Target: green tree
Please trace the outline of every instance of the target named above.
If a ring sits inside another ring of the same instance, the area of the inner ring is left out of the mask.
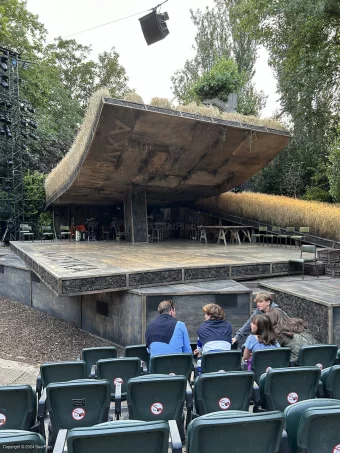
[[[249,38],[249,34],[244,34],[236,26],[238,20],[237,16],[230,14],[232,7],[241,0],[214,0],[214,8],[210,9],[207,7],[204,12],[199,9],[195,12],[191,9],[191,18],[197,29],[194,48],[195,52],[194,59],[185,61],[184,68],[175,72],[171,79],[173,92],[177,100],[186,103],[193,99],[193,93],[192,88],[204,74],[209,72],[218,61],[233,58],[237,65],[238,71],[242,78],[242,88],[238,89],[239,106],[238,110],[240,113],[257,115],[265,104],[265,97],[263,93],[258,93],[252,84],[251,80],[254,74],[254,66],[256,59],[256,42]]]
[[[299,168],[299,180],[297,195],[300,196],[315,186],[316,181],[322,182],[323,190],[327,190],[323,180],[326,174],[327,157],[335,137],[339,118],[339,106],[340,82],[339,73],[340,61],[339,20],[338,15],[327,13],[327,6],[336,6],[337,2],[321,0],[242,0],[233,8],[233,14],[240,18],[238,27],[243,33],[247,32],[267,48],[270,57],[269,62],[276,74],[282,107],[281,115],[286,115],[292,126],[293,137],[286,156],[290,160],[286,163],[292,168]],[[283,166],[281,170],[281,178],[287,178]],[[320,171],[324,173],[320,179]],[[284,166],[284,162],[277,158]]]
[[[332,144],[330,153],[329,157],[328,176],[330,184],[330,193],[334,200],[339,203],[340,201],[340,138],[340,128],[339,130],[339,138],[336,138]]]

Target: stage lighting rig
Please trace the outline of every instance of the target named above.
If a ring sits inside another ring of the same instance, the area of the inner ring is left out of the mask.
[[[160,4],[153,8],[151,12],[139,19],[143,34],[148,45],[151,45],[165,38],[169,33],[166,21],[169,20],[169,16],[167,12],[162,13],[158,12],[158,8],[169,0],[165,0],[164,2]]]

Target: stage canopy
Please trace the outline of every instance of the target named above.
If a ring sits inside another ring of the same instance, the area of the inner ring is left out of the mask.
[[[209,117],[99,96],[92,101],[81,129],[70,151],[52,172],[48,176],[45,184],[47,203],[57,205],[92,204],[111,204],[123,201],[124,193],[133,190],[145,190],[148,205],[165,206],[201,199],[220,194],[236,187],[245,182],[264,167],[287,145],[290,135],[286,130],[251,124],[250,118],[238,116],[236,121]]]

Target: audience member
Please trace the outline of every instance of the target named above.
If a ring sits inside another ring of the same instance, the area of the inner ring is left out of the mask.
[[[291,359],[293,361],[297,361],[300,348],[304,345],[311,345],[317,343],[312,334],[308,329],[305,321],[299,318],[290,318],[278,309],[272,309],[267,315],[271,320],[277,339],[282,347],[288,347],[292,350]]]
[[[176,313],[175,306],[171,300],[165,300],[160,303],[158,307],[159,316],[148,325],[145,333],[146,343],[148,349],[151,357],[156,355],[188,352],[192,353],[188,332],[184,323],[175,319]]]

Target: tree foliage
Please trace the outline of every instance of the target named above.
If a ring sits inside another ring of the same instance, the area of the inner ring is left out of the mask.
[[[249,33],[244,33],[236,26],[239,20],[237,16],[231,14],[232,8],[241,0],[214,0],[214,8],[207,7],[204,11],[199,10],[195,11],[191,10],[191,18],[197,29],[194,48],[195,52],[194,58],[186,61],[183,68],[175,72],[171,79],[174,96],[178,101],[187,103],[193,100],[194,94],[193,87],[205,74],[210,72],[215,64],[219,61],[225,61],[231,58],[235,61],[242,81],[242,88],[238,89],[239,104],[238,113],[258,115],[265,103],[265,97],[263,93],[257,92],[251,81],[254,74],[254,67],[256,59],[256,41],[249,37]]]
[[[336,2],[321,0],[241,0],[232,12],[240,18],[238,27],[243,33],[248,31],[252,36],[266,47],[270,56],[269,62],[276,74],[282,107],[281,116],[285,114],[292,126],[293,138],[283,160],[279,156],[273,166],[280,165],[282,177],[286,178],[283,165],[287,164],[299,171],[295,174],[300,183],[289,186],[288,195],[302,196],[308,190],[310,195],[316,192],[319,183],[327,178],[327,158],[336,136],[339,121],[340,55],[339,23],[338,16],[327,13],[327,7],[336,6]],[[323,190],[329,191],[329,182],[323,183]],[[263,170],[260,179],[264,178],[267,170]],[[322,177],[318,176],[322,171]]]

